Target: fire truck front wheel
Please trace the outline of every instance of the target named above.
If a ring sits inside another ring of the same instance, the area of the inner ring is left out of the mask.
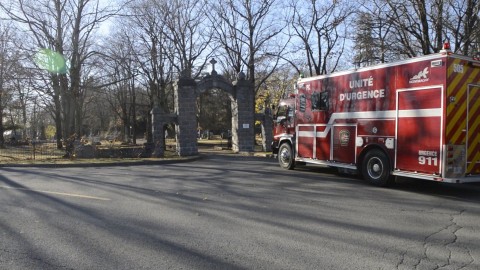
[[[390,180],[390,163],[388,158],[386,154],[382,151],[378,149],[372,149],[366,154],[363,160],[362,165],[361,171],[364,178],[366,180],[370,183],[377,186],[386,186],[390,183],[389,178]]]
[[[278,159],[279,163],[282,168],[290,170],[294,169],[295,163],[292,148],[290,144],[288,143],[282,143],[278,151]]]

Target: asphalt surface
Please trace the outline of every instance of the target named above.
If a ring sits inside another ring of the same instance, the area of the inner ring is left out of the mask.
[[[429,182],[407,181],[388,189],[374,187],[353,176],[338,175],[333,170],[308,166],[291,171],[281,170],[274,159],[233,155],[212,155],[189,162],[127,166],[53,168],[31,167],[0,167],[0,269],[480,269],[480,184],[452,185]]]

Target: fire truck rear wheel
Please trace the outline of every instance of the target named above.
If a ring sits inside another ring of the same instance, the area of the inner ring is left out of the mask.
[[[386,154],[382,151],[378,149],[375,149],[368,151],[363,160],[362,167],[362,173],[365,180],[374,185],[379,186],[386,186],[390,183],[389,178],[390,180],[390,163],[388,158]]]
[[[282,168],[290,170],[294,169],[295,163],[292,148],[289,143],[282,143],[280,147],[278,153],[278,159],[279,163]]]

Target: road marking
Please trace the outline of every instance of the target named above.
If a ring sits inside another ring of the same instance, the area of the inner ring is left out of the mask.
[[[39,193],[43,193],[57,195],[72,197],[87,199],[92,199],[99,200],[108,201],[111,200],[107,198],[97,197],[91,196],[78,194],[68,193],[58,192],[41,190],[37,190],[25,188],[19,188],[7,186],[0,186],[0,188],[9,189],[22,190],[35,192]]]

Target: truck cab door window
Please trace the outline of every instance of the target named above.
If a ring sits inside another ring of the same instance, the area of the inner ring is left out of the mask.
[[[311,98],[312,110],[321,110],[325,111],[328,110],[328,94],[327,92],[323,92],[319,93],[320,92],[316,92],[312,94]]]
[[[278,106],[278,108],[276,114],[275,113],[276,121],[279,123],[287,118],[288,106]]]

